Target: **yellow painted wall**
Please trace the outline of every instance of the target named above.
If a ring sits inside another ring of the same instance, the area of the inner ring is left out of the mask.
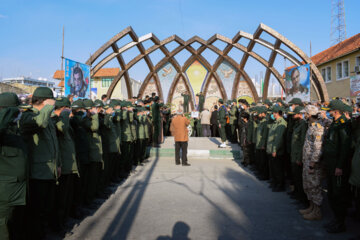
[[[102,87],[102,78],[94,78],[92,88],[97,88],[97,94],[96,99],[101,99],[101,97],[103,94],[107,94],[108,88],[110,87]],[[121,93],[121,81],[119,81],[115,88],[113,92],[112,98],[117,99],[122,99],[123,97]]]
[[[326,86],[328,91],[329,97],[331,99],[334,97],[350,97],[350,77],[355,75],[354,69],[356,62],[356,57],[360,57],[360,50],[357,50],[357,51],[342,57],[333,60],[324,64],[319,65],[317,66],[321,74],[323,68],[324,69],[329,66],[331,67],[331,82],[326,82]],[[337,80],[336,73],[336,64],[343,61],[348,59],[349,63],[349,77],[345,78],[346,79]]]

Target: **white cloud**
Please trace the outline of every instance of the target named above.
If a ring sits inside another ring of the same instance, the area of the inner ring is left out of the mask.
[[[0,14],[0,19],[5,18],[7,18],[7,16]]]

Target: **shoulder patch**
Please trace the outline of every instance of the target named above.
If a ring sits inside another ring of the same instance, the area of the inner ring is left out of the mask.
[[[317,135],[316,138],[316,140],[319,140],[317,141],[321,140],[321,136],[319,135]]]
[[[344,119],[340,119],[340,121],[342,124],[345,123]]]
[[[323,126],[319,123],[317,123],[317,127],[321,129],[322,127]]]
[[[310,124],[313,126],[315,126],[315,123]]]

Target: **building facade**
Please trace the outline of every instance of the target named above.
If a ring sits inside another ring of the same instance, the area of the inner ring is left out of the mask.
[[[330,99],[336,97],[355,98],[360,100],[360,97],[350,96],[350,84],[351,78],[356,77],[360,79],[360,33],[359,33],[317,54],[312,57],[312,61],[315,63],[322,75],[326,85]]]
[[[6,78],[2,79],[2,82],[8,84],[22,84],[28,86],[33,86],[40,87],[38,86],[53,88],[55,87],[55,83],[51,81],[49,81],[45,78],[42,78],[34,79],[30,77],[25,77],[21,76],[23,77]]]

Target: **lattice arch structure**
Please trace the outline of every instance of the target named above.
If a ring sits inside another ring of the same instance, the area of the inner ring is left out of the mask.
[[[228,99],[236,98],[236,92],[240,80],[245,80],[250,90],[255,101],[260,100],[255,87],[248,74],[244,69],[250,56],[261,64],[266,68],[264,80],[264,88],[262,96],[263,100],[268,97],[268,89],[271,73],[277,80],[283,89],[285,89],[285,85],[283,77],[274,66],[274,62],[277,55],[280,55],[287,59],[296,66],[304,64],[310,64],[311,70],[311,83],[319,100],[328,101],[328,93],[323,78],[316,66],[304,52],[281,34],[264,24],[260,24],[254,34],[250,34],[242,31],[238,32],[232,39],[216,34],[207,40],[205,40],[197,36],[185,41],[176,35],[171,36],[161,41],[152,32],[139,38],[132,28],[128,27],[117,34],[90,56],[86,63],[92,66],[91,71],[91,77],[109,62],[116,58],[120,66],[120,70],[108,90],[108,96],[111,96],[117,84],[124,78],[126,84],[128,96],[133,96],[128,70],[141,60],[145,60],[149,73],[143,82],[138,94],[142,96],[150,80],[154,79],[160,98],[167,102],[171,102],[176,83],[181,78],[186,79],[185,74],[186,69],[196,60],[200,62],[210,72],[205,80],[205,93],[211,79],[215,79],[219,87],[223,98]],[[164,99],[164,95],[158,74],[158,71],[167,63],[171,63],[177,72],[168,94],[167,99]],[[236,71],[231,94],[224,87],[221,80],[216,71],[224,61],[230,64]],[[137,48],[141,53],[126,64],[123,58],[122,54],[132,48]],[[185,49],[192,54],[182,67],[174,57]],[[259,44],[271,51],[270,56],[266,59],[254,51],[255,44]],[[213,66],[201,55],[207,48],[216,54],[217,58]],[[148,55],[159,49],[164,55],[163,59],[158,62],[155,66]],[[242,59],[238,62],[228,55],[233,48],[240,50],[243,54]],[[126,36],[129,36],[132,40],[123,46],[118,47],[117,42]],[[222,51],[213,44],[218,40],[222,41],[226,45]],[[274,44],[261,37],[265,32],[275,39]],[[165,45],[175,42],[179,45],[170,52]],[[154,44],[146,50],[143,43],[149,40]],[[248,40],[247,46],[242,45],[239,41],[243,38]],[[196,42],[201,45],[195,50],[191,45]],[[293,52],[293,55],[281,47],[285,46]],[[110,49],[111,53],[107,55],[105,53]],[[188,82],[185,81],[188,89]],[[195,104],[193,100],[191,104]]]

